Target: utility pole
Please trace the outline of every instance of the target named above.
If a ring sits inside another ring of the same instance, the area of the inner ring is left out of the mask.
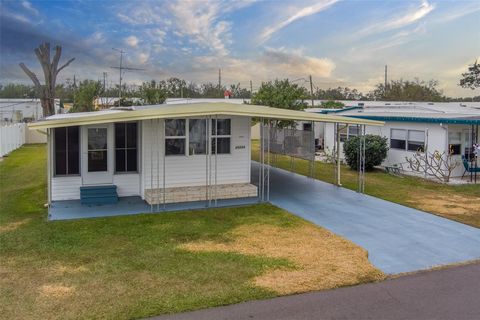
[[[250,87],[251,99],[253,96],[253,89],[252,80],[250,80]]]
[[[123,70],[145,70],[143,69],[135,68],[123,67],[123,55],[125,52],[121,49],[112,48],[112,50],[114,50],[120,53],[120,62],[118,67],[112,67],[110,68],[119,69],[119,96],[118,105],[120,108],[121,104],[121,100],[122,82],[122,74]]]
[[[385,65],[385,69],[384,82],[384,90],[386,94],[387,88],[387,71],[388,67],[389,66]]]
[[[103,72],[103,89],[105,95],[106,92],[106,84],[107,72]]]
[[[314,102],[313,87],[312,77],[313,76],[309,75],[310,85],[311,99],[312,109],[314,106]]]
[[[219,67],[218,73],[219,71],[218,75],[219,73],[219,78],[218,82],[219,90],[221,90],[221,70]]]

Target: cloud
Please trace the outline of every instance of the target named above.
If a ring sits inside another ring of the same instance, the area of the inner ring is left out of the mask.
[[[137,47],[139,42],[138,38],[137,37],[132,35],[133,36],[130,36],[126,38],[125,39],[125,43],[130,46],[133,47]]]
[[[211,77],[221,65],[222,75],[226,82],[233,83],[252,80],[256,82],[271,80],[278,78],[292,78],[305,77],[310,74],[314,77],[330,77],[335,67],[334,63],[331,59],[307,56],[298,51],[293,51],[282,48],[267,48],[258,56],[248,59],[243,59],[228,57],[219,58],[212,56],[206,56],[194,57],[191,66],[187,66],[189,79],[197,81],[213,81]]]
[[[266,27],[262,32],[259,39],[261,43],[267,41],[272,35],[295,21],[308,16],[318,13],[327,9],[331,6],[340,0],[324,0],[318,2],[315,4],[310,6],[299,8],[294,14],[290,16],[286,19],[281,21],[274,25]]]
[[[39,14],[39,11],[33,7],[31,3],[28,1],[22,1],[21,5],[22,5],[23,9],[24,8],[32,14],[36,16],[40,15]]]
[[[396,29],[404,27],[412,24],[420,20],[426,16],[435,9],[434,5],[429,3],[427,0],[423,0],[420,5],[416,8],[405,13],[405,14],[378,22],[364,28],[355,34],[359,36],[364,36]]]
[[[144,64],[149,60],[150,56],[148,53],[143,53],[143,52],[138,55],[138,60],[140,64]]]

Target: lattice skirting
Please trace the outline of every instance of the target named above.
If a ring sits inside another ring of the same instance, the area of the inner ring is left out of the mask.
[[[257,186],[247,183],[242,183],[240,184],[225,184],[209,187],[209,193],[208,197],[211,199],[231,199],[238,198],[257,197]],[[190,187],[183,187],[165,188],[165,203],[175,203],[208,200],[206,192],[206,186],[194,186]],[[155,189],[145,189],[145,199],[148,204],[162,204],[164,201],[163,188],[159,188]]]

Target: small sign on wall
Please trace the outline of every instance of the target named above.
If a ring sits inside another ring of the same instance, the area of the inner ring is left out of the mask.
[[[241,145],[239,146],[235,146],[235,150],[239,150],[244,149],[247,147],[245,145]]]

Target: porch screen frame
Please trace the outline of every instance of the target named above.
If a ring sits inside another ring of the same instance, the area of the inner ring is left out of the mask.
[[[81,175],[81,131],[79,126],[73,126],[69,127],[62,127],[53,129],[53,136],[52,143],[53,147],[52,154],[53,177],[73,177]],[[65,129],[65,174],[61,174],[57,173],[57,136],[61,129]],[[69,132],[73,129],[77,130],[77,173],[70,173],[69,166],[70,147],[69,142]]]

